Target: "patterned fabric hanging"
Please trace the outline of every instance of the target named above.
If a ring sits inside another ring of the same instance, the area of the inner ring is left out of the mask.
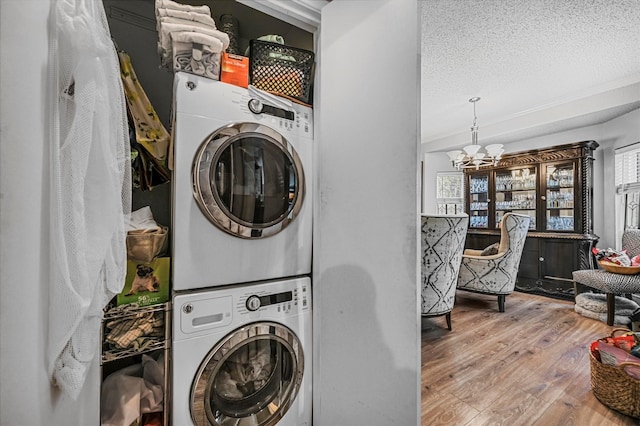
[[[127,109],[129,117],[129,136],[131,148],[132,184],[134,189],[148,190],[156,186],[170,181],[170,172],[167,166],[167,153],[170,140],[170,136],[158,117],[138,79],[133,68],[130,56],[125,51],[119,51],[118,56],[120,64],[120,73],[127,101]]]
[[[118,55],[120,63],[121,76],[125,92],[128,110],[135,128],[136,141],[150,154],[162,163],[166,164],[170,136],[158,117],[138,79],[133,68],[130,56],[126,52],[120,51]]]

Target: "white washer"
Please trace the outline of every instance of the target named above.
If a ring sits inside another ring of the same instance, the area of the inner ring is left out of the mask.
[[[313,128],[312,109],[276,96],[185,73],[178,72],[174,81],[174,150],[172,242],[173,246],[173,289],[178,291],[310,274],[311,269],[312,170]]]
[[[183,426],[191,425],[202,426],[232,425],[239,426],[300,426],[311,425],[312,383],[312,319],[310,278],[301,278],[219,288],[203,292],[185,293],[174,296],[172,380],[172,424]]]

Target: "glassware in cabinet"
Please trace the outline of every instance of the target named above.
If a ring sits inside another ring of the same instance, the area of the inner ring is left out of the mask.
[[[499,228],[501,220],[505,213],[510,212],[527,215],[531,217],[529,229],[535,230],[537,225],[536,223],[537,199],[537,178],[536,167],[532,166],[518,169],[496,171],[495,176],[495,220],[496,228]]]
[[[480,170],[463,170],[466,176],[488,173],[489,177],[488,209],[489,213],[489,227],[485,229],[469,228],[465,248],[481,250],[498,240],[501,232],[498,225],[506,212],[511,211],[532,215],[531,229],[527,237],[521,260],[516,286],[517,290],[573,300],[575,291],[571,283],[571,272],[580,269],[593,269],[594,262],[591,250],[598,243],[599,237],[593,233],[593,171],[594,151],[598,146],[597,141],[587,140],[562,145],[505,154],[497,165],[484,167]],[[470,188],[466,186],[467,207],[469,207]],[[528,191],[535,188],[533,201]]]
[[[489,228],[489,176],[487,172],[483,174],[478,174],[470,175],[468,180],[469,188],[469,227],[474,228]]]
[[[575,210],[574,206],[575,192],[575,170],[574,163],[566,164],[552,164],[544,166],[545,186],[545,230],[550,231],[575,231]]]

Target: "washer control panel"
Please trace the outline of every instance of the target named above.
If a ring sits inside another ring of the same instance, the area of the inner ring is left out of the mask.
[[[245,309],[250,313],[255,312],[269,311],[271,313],[296,313],[310,308],[310,297],[309,288],[306,284],[290,290],[279,292],[260,292],[248,294],[243,296],[240,301]]]

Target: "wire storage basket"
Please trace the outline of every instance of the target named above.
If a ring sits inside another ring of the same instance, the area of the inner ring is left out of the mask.
[[[310,104],[311,85],[315,56],[313,52],[277,43],[258,40],[250,40],[249,67],[250,84],[259,89],[294,99],[306,104]]]
[[[625,367],[632,365],[636,367],[640,365],[632,362],[624,362],[618,365],[611,365],[603,364],[594,354],[590,347],[589,349],[591,380],[591,386],[594,396],[605,405],[623,414],[640,419],[640,380],[633,377],[625,371]],[[615,332],[621,329],[615,329],[612,333],[612,337]]]

